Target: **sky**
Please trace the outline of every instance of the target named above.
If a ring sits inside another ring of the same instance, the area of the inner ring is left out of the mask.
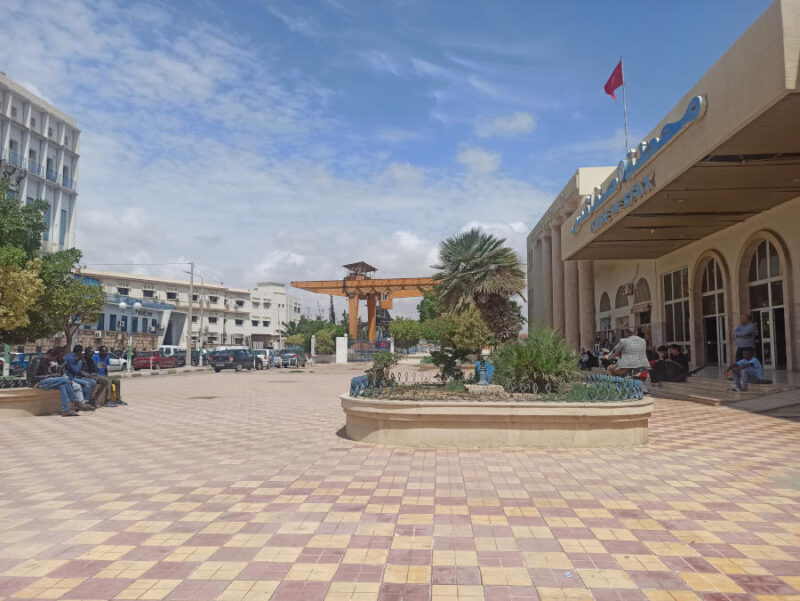
[[[106,0],[0,0],[16,50],[0,57],[0,70],[76,119],[81,132],[77,245],[84,253],[83,263],[172,263],[193,260],[206,280],[247,288],[258,282],[342,278],[342,264],[363,260],[377,267],[379,277],[430,276],[441,239],[476,225],[507,239],[524,261],[526,236],[578,166],[617,165],[624,152],[622,106],[603,93],[603,85],[624,52],[631,143],[643,138],[769,5],[768,0],[673,0],[669,2],[572,0],[558,2],[482,0],[252,0],[147,2]],[[174,264],[111,269],[174,277],[185,268]],[[328,308],[328,298],[302,293],[312,315]],[[414,299],[397,302],[395,314],[415,316]]]

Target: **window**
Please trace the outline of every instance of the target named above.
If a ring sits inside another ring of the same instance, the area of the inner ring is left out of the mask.
[[[51,137],[51,139],[54,135],[54,131],[53,127],[48,127],[48,137]]]
[[[176,300],[177,298],[177,293],[175,292],[167,292],[166,294],[166,298],[169,300]]]
[[[36,119],[35,117],[31,117],[30,121],[30,125],[31,129],[36,129]]]
[[[271,307],[271,302],[268,301],[264,303],[264,308],[266,309],[270,309]]]
[[[69,146],[70,142],[70,140],[69,136],[65,136],[64,144],[65,146]]]
[[[235,319],[235,325],[240,326],[244,325],[243,324],[243,319]]]
[[[193,294],[192,296],[192,300],[193,302],[197,302],[198,298],[198,296],[197,294]]]
[[[677,344],[686,348],[690,341],[690,335],[689,324],[690,320],[689,305],[688,272],[688,267],[663,275],[663,286],[666,335],[666,344]]]
[[[151,328],[154,330],[152,331],[156,331],[158,326],[158,320],[154,318],[151,321]]]
[[[104,330],[105,315],[101,312],[98,323],[97,328],[97,330]]]
[[[236,306],[239,307],[243,307],[244,305],[244,300],[236,300]]]
[[[192,318],[192,323],[197,323],[198,319],[199,318],[195,315],[193,315]]]
[[[117,293],[120,295],[125,296],[129,295],[129,288],[125,287],[117,287]]]
[[[154,296],[154,291],[152,290],[143,290],[143,297],[146,298],[153,298]]]
[[[137,317],[133,317],[132,320],[132,332],[138,332],[139,318]]]
[[[208,320],[210,324],[215,324],[218,322],[218,318],[213,316],[209,316]]]
[[[615,309],[623,308],[628,306],[628,298],[625,289],[624,285],[620,285],[616,292],[615,305]]]
[[[211,304],[215,304],[218,303],[218,297],[216,296],[209,296],[209,301]]]
[[[252,306],[255,310],[256,309],[260,308],[260,303],[258,302],[252,302]]]
[[[252,319],[251,324],[254,327],[258,327],[259,323],[259,321],[257,320],[253,320]]]
[[[270,321],[264,320],[266,321],[262,321],[263,328],[264,327],[269,327],[270,325]]]
[[[11,116],[12,118],[16,118],[17,116],[17,107],[13,106],[11,108]]]
[[[112,313],[109,317],[109,330],[114,331],[117,329],[117,316],[113,314]]]

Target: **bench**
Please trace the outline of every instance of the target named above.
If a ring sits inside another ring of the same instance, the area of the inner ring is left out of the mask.
[[[10,418],[52,414],[61,412],[60,393],[56,390],[41,390],[37,388],[9,388],[0,390],[0,420]]]

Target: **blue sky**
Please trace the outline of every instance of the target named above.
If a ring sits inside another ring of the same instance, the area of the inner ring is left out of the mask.
[[[257,281],[341,277],[341,264],[364,259],[378,267],[382,275],[428,275],[439,239],[477,223],[507,238],[524,257],[524,238],[576,167],[617,163],[623,153],[621,105],[603,94],[602,86],[624,51],[632,140],[645,135],[769,4],[768,0],[504,2],[395,0],[391,1],[321,0],[314,2],[256,0],[153,3],[80,0],[44,1],[3,0],[20,51],[3,55],[2,70],[76,118],[82,130],[78,242],[88,264],[113,260],[149,263],[194,259],[209,278],[245,287]],[[174,276],[168,266],[145,271]],[[410,301],[400,306],[400,313],[413,313]]]

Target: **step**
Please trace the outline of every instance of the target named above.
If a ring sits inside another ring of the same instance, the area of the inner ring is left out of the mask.
[[[664,398],[678,400],[684,400],[709,405],[718,405],[742,401],[762,396],[761,392],[755,391],[742,392],[729,390],[730,384],[714,387],[696,386],[692,383],[670,383],[666,382],[659,385],[650,385],[650,395],[659,398]]]

